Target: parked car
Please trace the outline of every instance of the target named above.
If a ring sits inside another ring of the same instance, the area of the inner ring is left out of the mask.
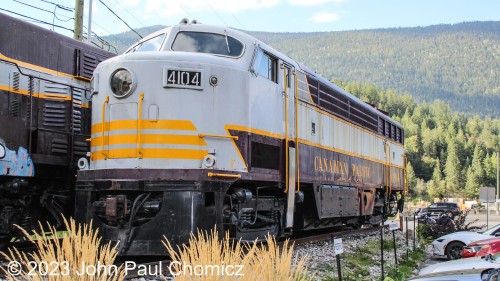
[[[500,224],[499,224],[483,232],[463,231],[452,233],[439,237],[432,242],[433,249],[433,253],[435,256],[446,257],[451,260],[461,258],[461,252],[463,247],[475,241],[482,240],[495,237],[500,235]]]
[[[456,280],[465,281],[500,281],[498,278],[499,270],[497,269],[474,269],[470,270],[463,270],[440,272],[427,274],[423,275],[419,275],[412,278],[405,280],[408,281],[458,281]]]
[[[430,265],[424,268],[419,271],[419,276],[444,272],[449,272],[469,270],[478,269],[476,270],[496,269],[500,269],[500,253],[481,257],[475,257],[464,259],[455,260],[447,261]]]
[[[438,217],[442,214],[444,213],[449,215],[449,216],[453,218],[458,215],[460,214],[460,209],[457,203],[450,203],[444,202],[442,203],[435,203],[431,204],[428,208],[428,212],[434,217]]]
[[[420,208],[415,211],[415,215],[417,219],[421,217],[425,214],[428,213],[428,208],[426,207],[422,208]]]
[[[491,238],[483,240],[476,241],[469,244],[463,248],[461,254],[462,258],[475,257],[479,257],[491,254],[495,254],[500,252],[500,237],[494,237],[496,238]]]

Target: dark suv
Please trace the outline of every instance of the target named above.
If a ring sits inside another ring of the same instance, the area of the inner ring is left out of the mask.
[[[428,211],[432,217],[439,217],[442,213],[447,214],[451,216],[453,218],[458,215],[460,214],[460,209],[457,203],[433,203],[428,207]]]

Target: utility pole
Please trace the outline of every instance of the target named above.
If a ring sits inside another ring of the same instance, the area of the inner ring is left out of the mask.
[[[83,18],[84,4],[84,0],[75,0],[75,10],[74,31],[74,39],[80,41],[84,40],[83,39],[82,32],[83,34]]]
[[[92,0],[90,0],[89,3],[88,18],[87,39],[87,43],[90,44],[91,44],[91,38],[92,32],[91,28],[92,14]]]
[[[500,149],[500,145],[498,145],[496,155],[497,153],[496,170],[496,200],[495,207],[497,216],[499,213],[500,186],[500,176],[499,169]]]
[[[497,199],[500,199],[500,182],[499,184],[500,178],[499,168],[500,150],[500,144],[499,147],[497,149],[497,160],[496,165],[497,171],[496,175],[497,191]]]

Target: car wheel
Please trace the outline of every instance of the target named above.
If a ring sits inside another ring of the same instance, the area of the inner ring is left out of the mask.
[[[464,243],[456,241],[449,243],[446,248],[445,253],[448,259],[453,260],[462,258],[461,257],[461,252],[462,248],[466,245]]]

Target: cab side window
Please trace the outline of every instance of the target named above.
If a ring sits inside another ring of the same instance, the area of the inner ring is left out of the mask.
[[[268,79],[276,83],[278,82],[277,79],[277,60],[276,58],[260,49],[259,50],[255,59],[253,69],[255,73]]]

